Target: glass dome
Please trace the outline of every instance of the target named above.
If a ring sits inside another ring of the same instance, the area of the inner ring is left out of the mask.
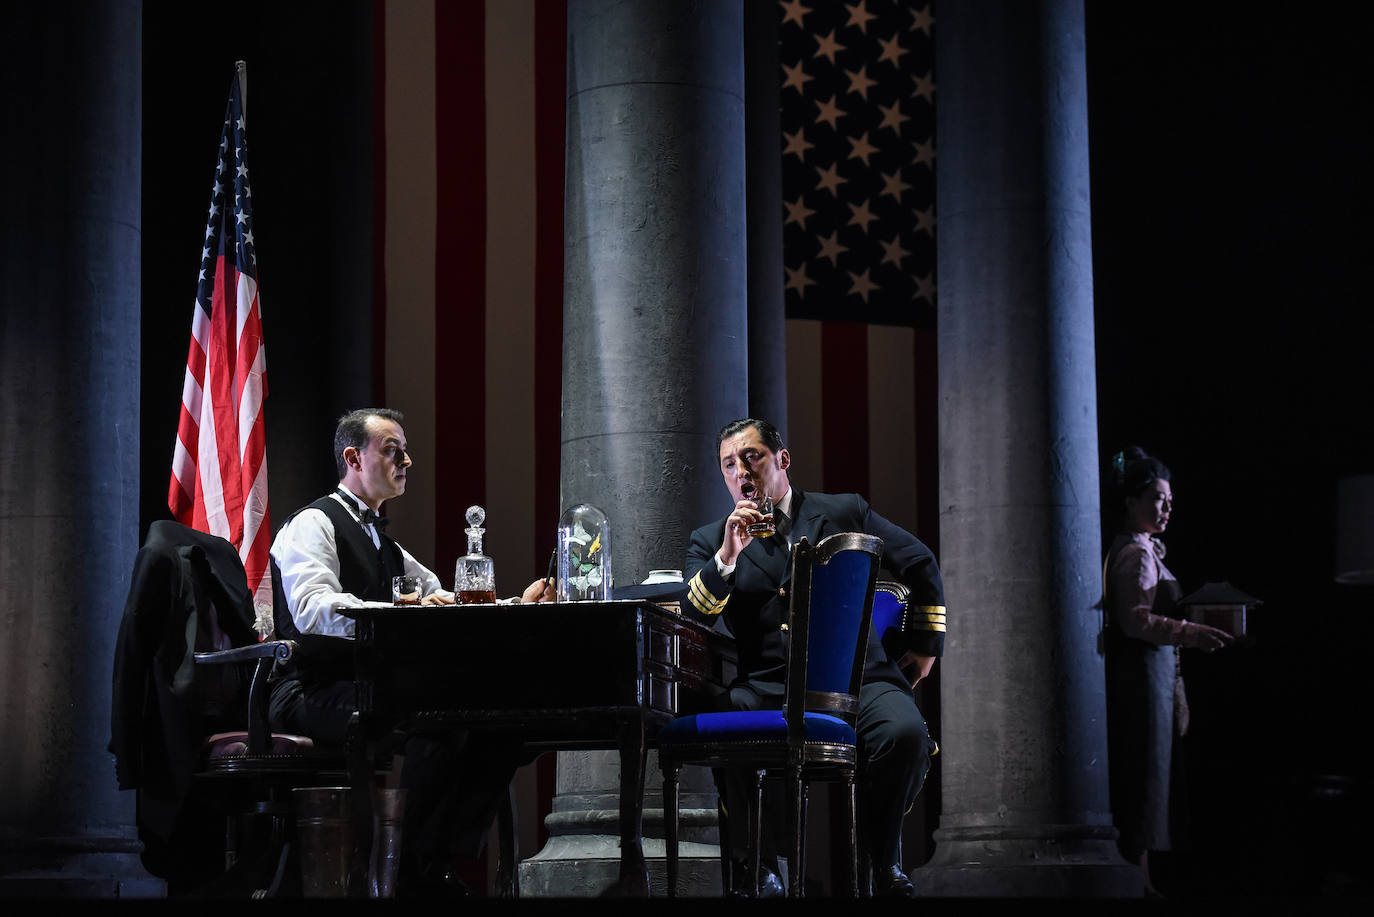
[[[564,512],[559,521],[557,555],[557,600],[561,602],[576,601],[604,601],[610,599],[612,586],[612,549],[610,525],[606,514],[595,506],[583,503],[573,506]]]

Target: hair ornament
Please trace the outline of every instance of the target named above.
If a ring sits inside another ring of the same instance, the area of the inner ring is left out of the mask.
[[[1125,476],[1125,463],[1124,452],[1118,452],[1111,458],[1112,466],[1115,480],[1119,483],[1123,483]]]

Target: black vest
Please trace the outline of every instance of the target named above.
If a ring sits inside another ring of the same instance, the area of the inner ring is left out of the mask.
[[[323,511],[333,524],[337,551],[341,590],[366,601],[391,601],[391,578],[405,572],[402,554],[397,542],[379,530],[380,549],[374,546],[355,513],[342,505],[330,495],[315,501],[307,507]],[[280,677],[295,676],[312,683],[353,680],[353,642],[346,638],[300,633],[289,611],[278,565],[273,557],[271,564],[274,594],[274,621],[277,637],[298,642],[298,650],[288,666],[279,665],[274,674]]]

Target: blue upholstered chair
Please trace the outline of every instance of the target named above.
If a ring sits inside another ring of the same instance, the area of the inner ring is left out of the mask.
[[[857,895],[857,868],[855,775],[858,755],[855,727],[859,695],[882,543],[880,538],[860,533],[840,533],[812,545],[803,536],[793,548],[785,703],[784,709],[696,714],[677,718],[659,733],[655,742],[664,779],[668,893],[676,897],[678,866],[678,777],[682,765],[747,768],[754,773],[754,791],[749,805],[750,864],[757,897],[763,786],[765,777],[784,778],[788,789],[789,895],[800,896],[805,875],[804,844],[808,786],[814,779],[843,781],[847,788],[849,894]]]

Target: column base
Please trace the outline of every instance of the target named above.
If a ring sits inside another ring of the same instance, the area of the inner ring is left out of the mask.
[[[1143,898],[1144,882],[1140,870],[1120,856],[1116,843],[1116,830],[1109,826],[1077,825],[965,827],[936,830],[935,854],[927,864],[910,873],[920,897]]]
[[[542,851],[518,864],[521,897],[597,897],[615,895],[620,871],[620,845],[618,835],[579,834],[550,838]],[[684,897],[718,897],[722,894],[719,850],[717,845],[679,841],[679,896]],[[666,855],[664,840],[656,838],[644,838],[643,843],[651,897],[667,897]]]
[[[166,896],[166,883],[145,871],[139,856],[142,849],[139,841],[123,837],[76,837],[72,838],[31,838],[0,843],[0,898],[78,898],[101,899],[132,898],[162,898]]]

